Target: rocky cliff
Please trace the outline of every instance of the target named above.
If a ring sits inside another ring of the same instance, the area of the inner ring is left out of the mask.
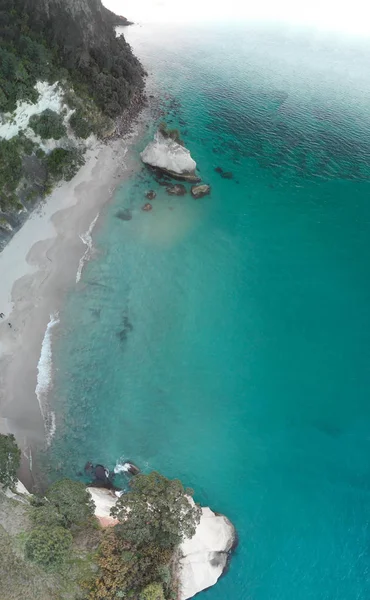
[[[56,60],[73,74],[76,79],[86,84],[100,108],[110,116],[118,115],[129,102],[136,90],[142,86],[144,72],[142,66],[133,54],[123,35],[117,38],[114,29],[114,15],[103,6],[100,0],[3,0],[5,6],[1,10],[8,14],[12,13],[17,15],[20,31],[37,35],[56,51]]]

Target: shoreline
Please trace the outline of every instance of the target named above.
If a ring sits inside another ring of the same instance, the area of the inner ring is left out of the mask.
[[[85,263],[92,257],[92,231],[100,225],[104,208],[112,199],[117,186],[135,170],[130,163],[129,149],[141,134],[145,111],[131,121],[136,127],[121,138],[111,140],[106,143],[98,142],[85,153],[86,162],[71,181],[62,183],[52,193],[30,216],[0,253],[0,276],[2,283],[0,291],[0,310],[5,316],[0,322],[0,433],[13,433],[22,451],[22,462],[19,477],[29,490],[34,484],[32,458],[34,448],[50,441],[55,417],[48,407],[48,393],[52,388],[51,335],[50,328],[58,325],[58,313],[69,290],[79,284]]]

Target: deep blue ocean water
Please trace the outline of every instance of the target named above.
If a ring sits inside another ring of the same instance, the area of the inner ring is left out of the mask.
[[[55,351],[56,377],[53,402],[57,415],[57,431],[49,452],[50,476],[75,475],[89,459],[113,467],[120,458],[132,459],[145,470],[157,469],[170,477],[178,477],[195,489],[197,500],[228,516],[236,526],[241,540],[226,577],[202,596],[211,600],[368,600],[370,596],[370,277],[370,52],[367,43],[300,30],[236,24],[216,27],[133,27],[126,37],[149,71],[154,95],[159,93],[165,121],[178,127],[212,193],[203,199],[169,197],[135,158],[136,171],[117,191],[93,237],[98,256],[85,267],[81,283],[70,293],[63,311]],[[146,189],[157,191],[152,213],[141,212]],[[151,121],[144,137],[137,142],[135,152],[142,150],[156,126]],[[118,208],[131,208],[133,220],[123,221],[116,217]],[[219,166],[234,176],[224,180],[214,169]]]

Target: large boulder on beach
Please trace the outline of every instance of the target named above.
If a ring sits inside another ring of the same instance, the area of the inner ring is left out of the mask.
[[[222,574],[227,565],[231,550],[235,546],[237,538],[235,528],[225,516],[214,513],[209,507],[203,507],[200,522],[196,529],[195,535],[190,539],[186,539],[180,546],[179,577],[180,585],[179,600],[185,600],[214,585]]]
[[[189,151],[181,144],[169,137],[164,135],[158,130],[152,142],[149,143],[141,154],[141,158],[144,163],[154,168],[159,169],[174,178],[190,181],[199,181],[199,178],[195,175],[196,163],[191,156]]]
[[[210,194],[210,186],[207,184],[203,184],[201,185],[193,185],[191,188],[191,192],[192,196],[196,199],[201,198],[205,196]]]

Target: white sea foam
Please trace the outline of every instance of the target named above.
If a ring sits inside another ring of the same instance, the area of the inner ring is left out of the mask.
[[[114,473],[117,474],[129,472],[129,463],[120,459],[120,461],[117,461],[116,465],[114,469]]]
[[[47,326],[42,344],[40,357],[37,367],[38,374],[37,377],[37,383],[35,391],[44,423],[46,434],[46,440],[48,445],[50,444],[51,440],[55,433],[56,428],[55,419],[55,414],[49,410],[48,401],[48,394],[52,386],[52,330],[59,322],[58,312],[54,314],[50,315],[50,320]]]
[[[91,258],[91,255],[93,244],[91,235],[99,216],[99,212],[91,223],[88,229],[85,233],[80,235],[81,240],[87,247],[83,255],[80,260],[76,276],[76,283],[78,283],[81,279],[83,269],[86,262],[88,260]]]

